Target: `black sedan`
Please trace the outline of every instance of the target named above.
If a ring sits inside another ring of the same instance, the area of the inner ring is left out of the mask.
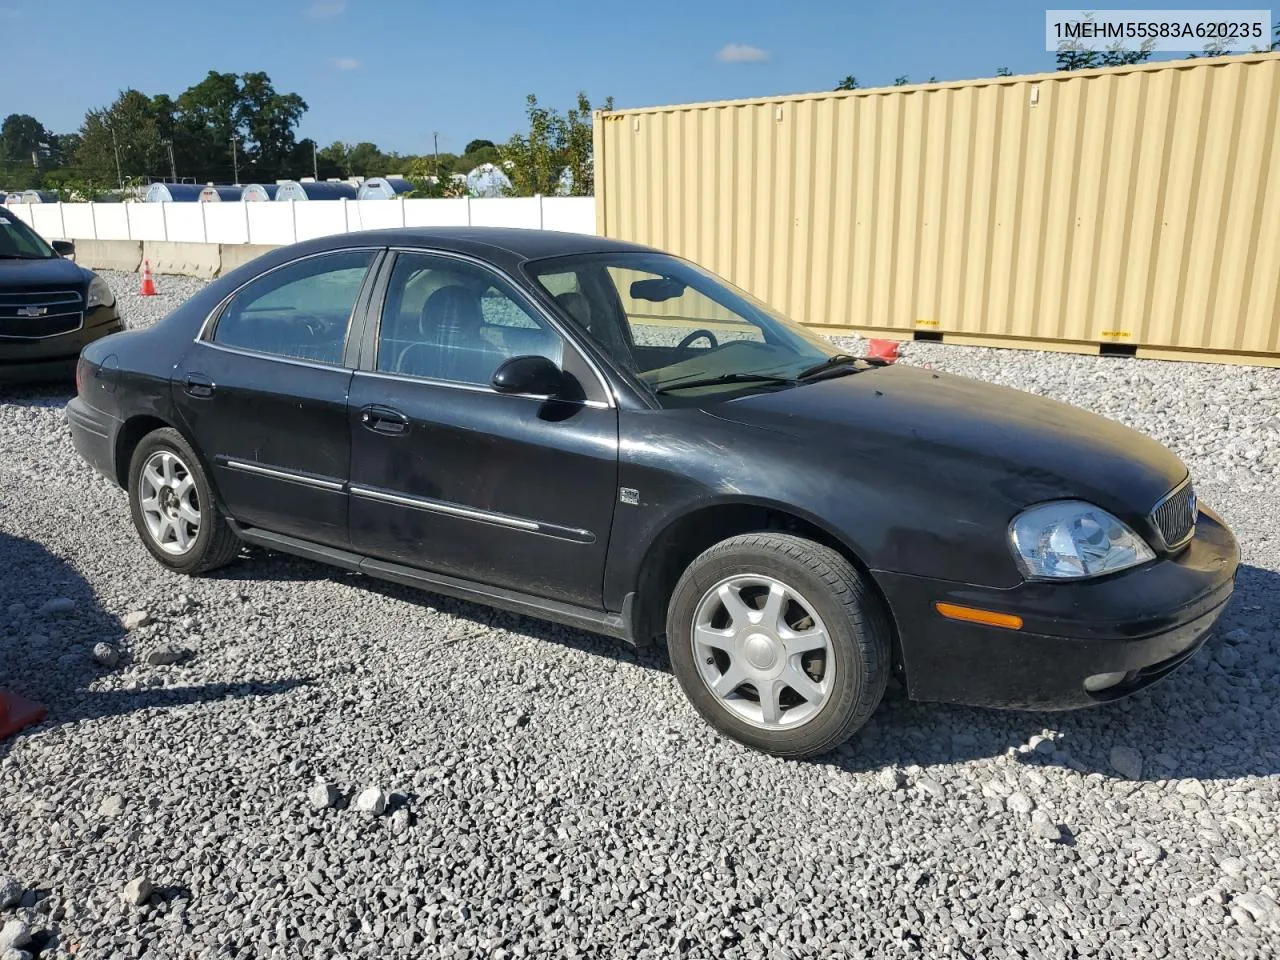
[[[788,757],[822,753],[848,738],[874,711],[894,670],[914,698],[1035,709],[1080,707],[1132,693],[1166,675],[1198,650],[1232,594],[1238,546],[1219,516],[1197,503],[1185,465],[1156,441],[1067,405],[953,376],[856,359],[693,264],[651,249],[588,236],[509,230],[378,231],[325,238],[276,251],[214,283],[150,330],[113,335],[84,349],[68,417],[78,451],[126,491],[143,544],[167,568],[195,575],[233,560],[242,541],[644,644],[665,637],[675,674],[697,709],[720,730],[755,747]]]
[[[7,209],[0,206],[0,382],[71,378],[80,351],[86,344],[122,329],[113,293],[100,277],[64,258],[75,251],[70,241],[46,242]]]

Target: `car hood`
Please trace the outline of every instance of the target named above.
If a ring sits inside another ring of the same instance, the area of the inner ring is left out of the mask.
[[[1069,405],[1008,388],[910,366],[891,365],[783,390],[749,395],[705,408],[713,416],[793,437],[828,459],[837,458],[882,483],[946,489],[945,499],[978,494],[990,507],[1000,500],[1004,512],[1047,500],[1073,498],[1088,500],[1126,519],[1145,516],[1160,498],[1186,477],[1186,466],[1165,446],[1127,427]]]
[[[87,283],[87,272],[70,260],[59,257],[40,260],[0,259],[0,291],[9,293],[81,287]]]

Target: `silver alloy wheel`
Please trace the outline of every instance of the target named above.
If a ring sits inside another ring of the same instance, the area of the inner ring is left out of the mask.
[[[749,724],[769,730],[795,729],[813,719],[826,702],[834,686],[836,666],[829,632],[811,604],[795,589],[771,577],[760,575],[738,575],[724,580],[707,591],[696,607],[691,640],[695,659],[703,683],[724,707]]]
[[[139,504],[147,529],[156,545],[165,552],[177,556],[187,553],[195,542],[199,534],[201,518],[198,496],[194,479],[187,465],[172,451],[161,450],[152,454],[143,466],[139,480],[138,490]]]

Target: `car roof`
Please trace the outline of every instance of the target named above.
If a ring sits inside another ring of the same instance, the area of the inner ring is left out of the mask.
[[[581,254],[628,251],[633,252],[654,252],[652,248],[594,235],[538,229],[458,226],[454,227],[414,227],[365,231],[334,235],[325,246],[335,248],[349,245],[353,239],[366,243],[421,247],[454,252],[501,254],[522,261]]]

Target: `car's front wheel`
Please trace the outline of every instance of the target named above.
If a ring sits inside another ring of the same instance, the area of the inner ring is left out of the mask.
[[[679,579],[668,608],[667,636],[670,659],[682,688],[703,717],[722,732],[750,746],[780,756],[796,758],[826,753],[846,740],[868,720],[883,696],[890,670],[890,629],[883,607],[861,574],[840,553],[820,544],[789,534],[755,533],[726,539],[698,556]]]
[[[146,547],[161,564],[179,573],[198,574],[225,565],[238,554],[240,543],[215,503],[208,481],[194,453],[179,432],[164,427],[149,434],[135,448],[130,465],[128,490],[133,521]]]

